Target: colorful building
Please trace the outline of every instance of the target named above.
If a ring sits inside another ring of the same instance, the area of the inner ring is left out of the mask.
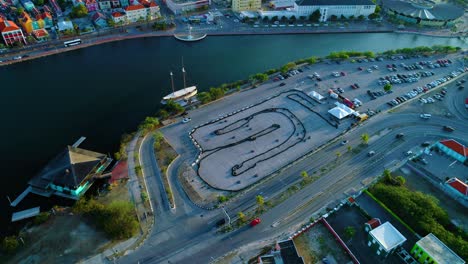
[[[29,12],[31,12],[35,7],[35,5],[29,0],[23,0],[25,1],[21,1],[22,6]]]
[[[137,22],[139,20],[146,20],[147,18],[147,12],[146,8],[142,5],[140,4],[136,4],[138,5],[131,5],[125,8],[127,19],[128,22],[131,23]]]
[[[185,1],[175,0],[166,0],[165,2],[168,8],[175,14],[179,14],[184,12],[195,11],[193,10],[208,8],[211,4],[211,0],[189,0]]]
[[[128,6],[129,6],[129,1],[127,0],[120,0],[121,7],[124,8]]]
[[[370,220],[364,224],[364,228],[366,232],[369,232],[374,229],[381,225],[381,223],[380,219],[376,218],[374,218]]]
[[[71,199],[79,199],[90,187],[93,183],[95,179],[101,177],[103,173],[112,161],[107,155],[82,149],[77,147],[69,146],[66,149],[48,163],[41,172],[31,179],[28,183],[30,187],[30,192],[40,195],[48,197],[55,195]]]
[[[111,0],[111,7],[114,8],[120,8],[121,6],[120,0]]]
[[[100,12],[95,12],[97,13],[93,14],[92,19],[93,23],[98,27],[102,27],[100,28],[106,27],[108,26],[107,21],[107,19],[105,15]]]
[[[38,41],[43,41],[48,39],[49,38],[49,34],[46,29],[37,29],[39,30],[34,30],[32,34]]]
[[[113,12],[112,15],[112,20],[113,20],[115,24],[125,24],[126,22],[126,15],[125,13],[117,12]]]
[[[99,8],[102,10],[110,9],[111,8],[111,4],[110,0],[98,0],[99,2],[98,1],[99,5]]]
[[[407,240],[390,222],[385,222],[385,223],[368,232],[368,246],[378,255],[384,258],[393,252]]]
[[[92,12],[98,10],[99,5],[98,4],[96,0],[86,0],[85,4],[88,11],[88,12]]]
[[[411,251],[411,253],[419,263],[428,264],[465,264],[466,262],[462,259],[448,247],[435,236],[431,233],[416,242]]]
[[[451,139],[447,139],[436,143],[435,146],[446,154],[462,163],[466,161],[468,156],[468,148],[463,145],[455,140]]]
[[[232,0],[232,9],[234,12],[249,11],[256,11],[260,9],[261,9],[261,0]]]
[[[36,30],[44,28],[45,24],[45,23],[42,19],[38,21],[38,20],[32,20],[28,13],[24,12],[18,17],[18,20],[20,24],[23,28],[27,34],[31,34],[34,30]]]
[[[53,20],[52,16],[49,12],[45,11],[44,12],[37,15],[36,14],[36,19],[37,21],[42,20],[42,22],[44,26],[44,28],[49,28],[53,27]]]
[[[12,21],[7,20],[0,17],[0,30],[2,37],[3,40],[6,45],[12,45],[16,42],[19,42],[26,43],[26,40],[20,27],[19,27]]]
[[[140,3],[141,4],[146,8],[147,13],[147,17],[151,20],[155,19],[161,16],[160,13],[160,9],[159,7],[154,1],[150,0],[141,0]]]

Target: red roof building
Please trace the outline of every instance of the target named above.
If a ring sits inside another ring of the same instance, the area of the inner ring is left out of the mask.
[[[453,179],[449,179],[446,183],[461,194],[466,197],[468,196],[468,185],[457,178],[451,178]]]
[[[437,142],[436,146],[445,153],[450,156],[463,163],[467,160],[468,156],[468,148],[463,145],[455,140],[451,139],[446,139],[448,140],[443,140],[439,142]]]
[[[456,141],[452,139],[448,139],[450,140],[443,140],[439,142],[444,145],[458,153],[463,156],[466,157],[468,156],[468,148]]]
[[[0,17],[0,32],[4,41],[6,45],[11,45],[15,43],[16,42],[21,42],[26,43],[26,41],[22,31],[13,21],[7,20],[4,19]]]
[[[39,40],[42,40],[48,38],[49,34],[47,31],[48,30],[42,29],[37,29],[39,30],[34,30],[33,33],[34,37]]]
[[[368,232],[376,228],[381,225],[381,222],[379,218],[374,218],[365,223],[365,230]]]

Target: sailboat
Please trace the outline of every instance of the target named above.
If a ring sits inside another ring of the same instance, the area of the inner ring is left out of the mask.
[[[167,102],[171,100],[183,106],[190,104],[192,98],[196,96],[198,92],[197,88],[196,86],[192,86],[188,87],[186,85],[186,75],[185,77],[186,72],[184,67],[182,67],[183,79],[184,88],[176,91],[174,88],[173,72],[170,72],[171,81],[172,93],[168,94],[169,95],[164,96],[161,102],[163,104],[167,104]]]

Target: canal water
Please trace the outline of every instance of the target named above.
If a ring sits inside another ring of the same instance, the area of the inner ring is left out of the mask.
[[[0,68],[1,89],[2,93],[0,107],[3,128],[0,132],[1,173],[0,196],[0,224],[7,223],[12,211],[8,206],[7,195],[14,199],[26,186],[27,181],[49,160],[68,144],[73,144],[81,135],[88,138],[81,147],[105,153],[116,152],[121,134],[134,131],[140,121],[146,116],[154,114],[158,108],[161,97],[170,92],[169,72],[174,71],[176,89],[182,88],[181,63],[182,56],[187,72],[187,85],[197,84],[200,92],[223,83],[245,78],[252,74],[281,66],[287,62],[311,56],[324,56],[332,51],[349,50],[363,51],[370,50],[375,52],[398,48],[440,44],[467,47],[467,43],[455,38],[440,38],[407,34],[379,33],[375,34],[328,34],[304,35],[235,36],[209,37],[200,42],[192,43],[179,42],[172,38],[150,38],[121,41],[69,52]],[[32,196],[15,210],[33,205],[37,197]]]

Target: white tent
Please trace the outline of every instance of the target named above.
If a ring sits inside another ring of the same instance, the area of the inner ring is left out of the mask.
[[[312,92],[308,93],[309,96],[318,101],[320,101],[324,99],[324,97],[320,94],[315,91],[310,91]]]
[[[336,107],[334,108],[329,110],[328,112],[335,117],[341,120],[342,119],[349,115],[349,113],[348,113],[342,109],[338,107]]]

